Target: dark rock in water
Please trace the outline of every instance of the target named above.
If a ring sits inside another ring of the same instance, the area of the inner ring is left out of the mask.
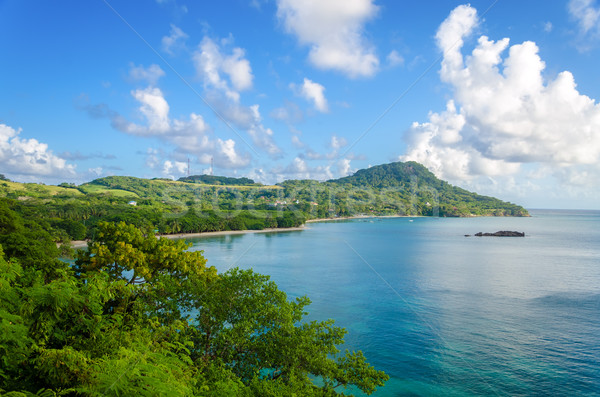
[[[466,237],[470,237],[472,235],[468,234],[463,235]]]
[[[491,233],[485,233],[479,232],[475,234],[475,236],[482,237],[482,236],[487,237],[489,236],[494,237],[525,237],[525,233],[524,232],[512,231],[497,231],[499,232]]]

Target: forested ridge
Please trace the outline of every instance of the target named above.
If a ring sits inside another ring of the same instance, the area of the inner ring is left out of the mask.
[[[529,216],[523,207],[491,197],[482,196],[451,185],[437,178],[423,166],[414,162],[396,162],[358,171],[352,176],[324,182],[309,180],[289,180],[273,186],[257,184],[252,179],[209,176],[194,176],[177,181],[119,176],[104,177],[79,185],[65,183],[55,186],[0,181],[0,195],[10,202],[9,206],[23,216],[43,220],[58,241],[76,240],[93,237],[99,221],[124,222],[143,228],[148,228],[159,234],[188,233],[235,230],[259,230],[267,228],[288,228],[302,225],[306,220],[361,215],[484,216]]]

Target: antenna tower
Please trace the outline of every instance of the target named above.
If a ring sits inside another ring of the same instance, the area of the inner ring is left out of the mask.
[[[214,175],[214,157],[211,157],[211,166],[210,168],[211,176]]]
[[[190,160],[188,156],[187,163],[187,175],[189,178],[190,174]]]

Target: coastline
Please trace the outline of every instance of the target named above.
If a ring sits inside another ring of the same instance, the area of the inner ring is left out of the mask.
[[[254,233],[271,233],[286,232],[308,230],[304,225],[303,226],[287,228],[268,228],[260,230],[245,230],[223,231],[204,232],[198,233],[183,233],[163,235],[156,235],[156,237],[160,238],[177,239],[181,239],[203,237],[209,237],[229,235],[249,234]]]
[[[376,215],[357,215],[357,216],[329,218],[311,219],[306,221],[304,225],[298,227],[284,228],[270,228],[259,230],[249,230],[217,231],[209,232],[187,233],[168,234],[156,235],[157,238],[180,239],[194,238],[209,237],[255,233],[275,233],[301,231],[311,229],[306,225],[310,223],[337,221],[359,219],[382,218],[410,218],[423,217],[421,216],[393,215],[374,216]],[[86,248],[88,241],[86,240],[74,240],[70,242],[70,247],[74,249]]]
[[[355,216],[343,217],[327,218],[311,219],[306,221],[305,223],[314,223],[319,222],[338,221],[347,220],[360,219],[368,219],[375,218],[379,219],[392,218],[412,218],[425,217],[421,215],[357,215]]]
[[[223,231],[204,232],[192,233],[184,233],[170,234],[156,235],[157,238],[178,239],[221,236],[230,235],[248,234],[255,233],[274,233],[298,231],[307,230],[308,228],[303,225],[303,226],[287,228],[268,228],[260,230],[245,230]],[[70,242],[70,247],[74,249],[87,248],[88,240],[74,240]]]

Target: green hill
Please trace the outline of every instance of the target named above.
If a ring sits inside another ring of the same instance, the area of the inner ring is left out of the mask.
[[[356,187],[386,188],[391,187],[407,187],[416,180],[419,183],[427,185],[436,188],[441,187],[445,182],[440,180],[424,166],[416,162],[396,162],[385,164],[371,167],[367,169],[362,169],[350,176],[345,177],[328,181],[328,182],[338,184],[349,184]]]
[[[192,175],[194,176],[183,177],[178,179],[178,181],[183,182],[204,184],[211,185],[219,185],[240,186],[257,185],[261,185],[255,183],[254,180],[245,177],[239,178],[219,176],[207,175]]]
[[[368,190],[379,193],[378,195],[396,199],[396,203],[401,202],[416,209],[418,215],[435,215],[436,208],[439,216],[479,216],[483,215],[506,216],[528,216],[528,212],[523,207],[488,196],[483,196],[449,184],[439,179],[424,166],[416,162],[397,162],[375,166],[357,171],[354,175],[328,181],[329,185],[344,188],[350,192]]]
[[[338,217],[395,215],[456,217],[479,216],[529,216],[523,207],[491,197],[482,196],[451,185],[437,178],[423,166],[414,162],[396,162],[358,171],[354,175],[325,182],[310,180],[289,180],[274,186],[256,184],[251,179],[220,177],[200,178],[192,177],[183,181],[116,176],[100,178],[78,186],[66,183],[56,186],[0,181],[0,200],[26,218],[45,223],[57,240],[78,239],[93,236],[99,221],[125,222],[163,234],[292,227],[302,225],[306,220]]]

